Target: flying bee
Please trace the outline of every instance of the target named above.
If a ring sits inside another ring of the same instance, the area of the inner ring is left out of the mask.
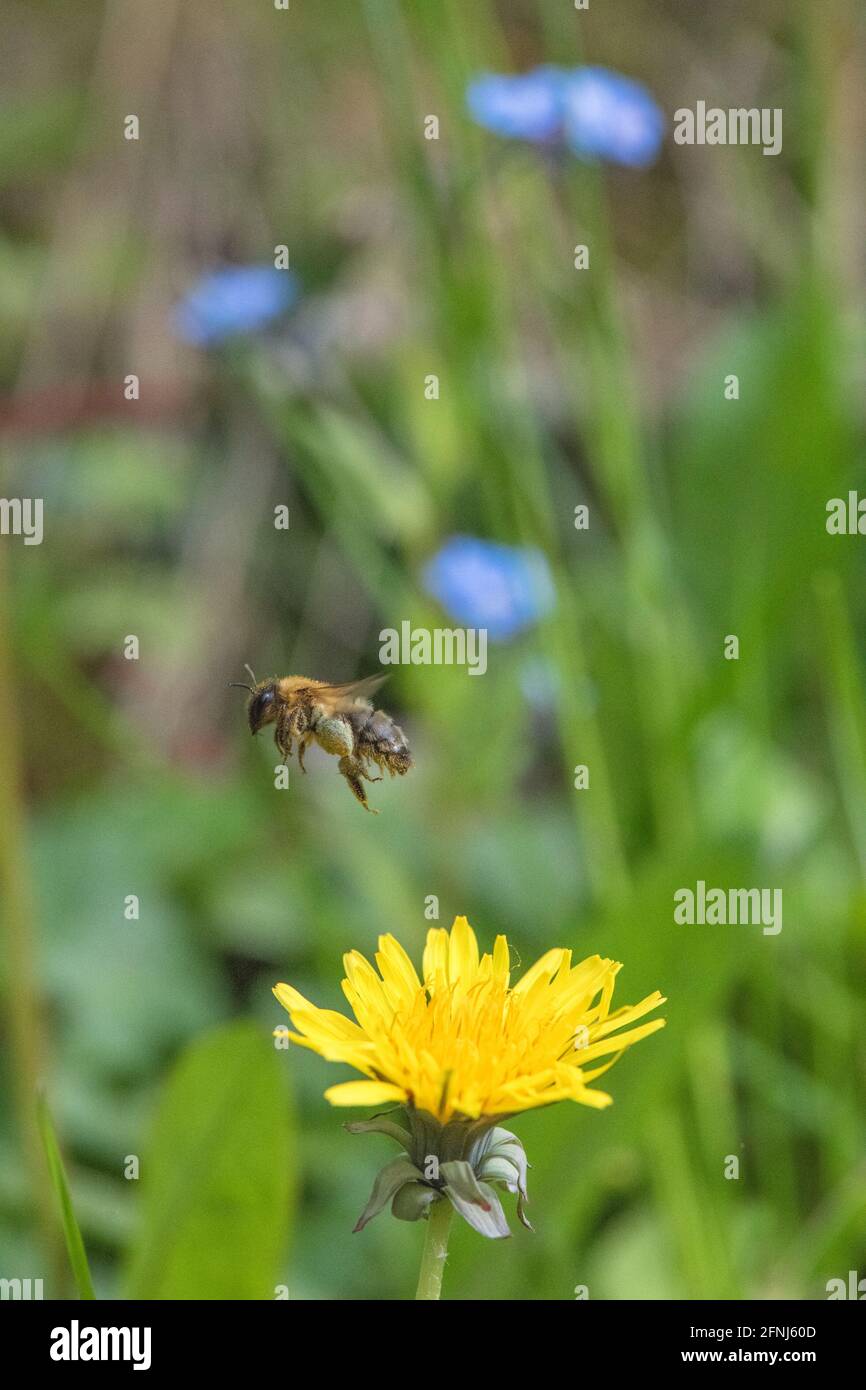
[[[310,743],[315,742],[326,752],[339,757],[338,767],[358,801],[370,812],[364,783],[382,780],[381,773],[386,770],[391,776],[405,774],[412,765],[412,756],[403,732],[386,712],[375,708],[367,697],[373,694],[388,677],[381,675],[335,685],[302,676],[271,677],[258,682],[248,665],[252,685],[229,683],[250,692],[247,711],[251,733],[255,735],[266,725],[275,723],[275,743],[285,762],[291,755],[296,741],[299,766],[304,773],[304,753]],[[372,763],[381,774],[373,777],[368,769]]]

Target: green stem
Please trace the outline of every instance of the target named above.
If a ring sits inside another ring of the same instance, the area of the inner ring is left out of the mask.
[[[42,1246],[51,1263],[51,1276],[56,1279],[63,1265],[57,1246],[51,1187],[42,1151],[36,1117],[36,1097],[43,1077],[43,1051],[33,935],[34,914],[27,852],[20,734],[13,690],[14,659],[11,648],[11,606],[5,553],[0,555],[0,766],[3,770],[0,783],[0,938],[6,958],[5,1014],[22,1160],[28,1178]]]
[[[438,1300],[441,1296],[441,1289],[453,1210],[450,1200],[443,1197],[432,1203],[427,1219],[425,1239],[415,1300]]]

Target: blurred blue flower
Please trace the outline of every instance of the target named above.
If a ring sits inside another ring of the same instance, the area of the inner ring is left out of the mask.
[[[555,705],[561,686],[560,674],[548,658],[535,655],[524,660],[519,668],[519,683],[524,696],[528,704],[540,713],[550,709]]]
[[[279,317],[296,301],[299,291],[297,279],[291,272],[270,265],[227,266],[204,274],[174,309],[173,325],[179,337],[193,346],[204,347],[214,346],[231,337],[253,332]]]
[[[438,601],[454,621],[463,626],[486,629],[491,640],[507,640],[551,611],[555,604],[555,591],[547,562],[541,550],[525,548],[521,549],[468,536],[452,536],[425,566],[423,580],[426,591]]]
[[[541,67],[522,75],[504,75],[486,74],[474,80],[467,89],[467,102],[470,113],[477,123],[500,135],[534,141],[545,141],[558,137],[562,124],[561,101],[562,71],[552,67]]]
[[[632,167],[645,167],[654,161],[660,150],[664,129],[664,116],[654,100],[642,85],[619,74],[600,67],[588,67],[574,70],[563,87],[564,134],[567,144],[579,157],[604,160]]]
[[[567,70],[545,65],[522,75],[484,75],[472,81],[467,89],[467,104],[474,121],[499,135],[566,147],[583,159],[601,159],[632,167],[645,167],[657,157],[664,132],[664,115],[644,86],[620,74],[600,67],[583,67]]]

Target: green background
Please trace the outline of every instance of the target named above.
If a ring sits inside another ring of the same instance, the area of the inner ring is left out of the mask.
[[[866,829],[862,538],[826,535],[826,501],[862,484],[863,262],[855,183],[864,109],[854,80],[862,19],[846,0],[592,5],[445,0],[292,1],[288,14],[238,0],[93,4],[7,4],[0,113],[0,374],[3,495],[45,498],[44,544],[0,543],[0,729],[4,1035],[0,1097],[0,1277],[45,1277],[47,1297],[73,1287],[33,1120],[35,1087],[44,1080],[98,1296],[198,1297],[399,1298],[412,1294],[423,1231],[385,1217],[351,1235],[388,1142],[345,1134],[321,1091],[351,1073],[305,1052],[274,1052],[269,1030],[284,1019],[269,990],[283,978],[322,1004],[340,1008],[341,953],[391,931],[420,958],[428,894],[439,897],[441,925],[468,914],[485,949],[504,931],[524,966],[553,944],[621,959],[620,1004],[663,990],[668,1028],[629,1053],[605,1079],[616,1103],[603,1114],[564,1104],[514,1122],[529,1154],[532,1234],[487,1243],[459,1223],[446,1275],[447,1297],[488,1299],[653,1298],[825,1297],[827,1279],[866,1272],[864,949]],[[410,736],[418,767],[370,791],[380,816],[365,816],[323,755],[275,792],[271,740],[248,737],[241,693],[224,687],[253,669],[344,680],[376,670],[381,628],[449,623],[419,586],[423,562],[454,531],[543,548],[556,578],[557,608],[541,625],[491,650],[483,679],[446,666],[397,670],[382,697]],[[463,90],[474,73],[596,61],[644,81],[668,114],[664,154],[651,171],[603,170],[498,139],[469,123]],[[170,308],[201,271],[224,260],[268,262],[284,243],[306,293],[287,330],[208,356],[172,338]],[[672,112],[698,102],[784,108],[783,153],[673,145]],[[673,924],[673,892],[702,878],[710,885],[783,889],[784,930]],[[122,380],[140,374],[141,401],[123,401]],[[140,116],[140,141],[121,138],[126,114]],[[590,244],[590,270],[572,268],[576,244]],[[722,658],[726,634],[740,637],[739,661]],[[590,765],[590,789],[572,789],[578,763]],[[291,508],[288,533],[271,524],[279,503]],[[439,141],[422,139],[426,115],[439,116]],[[140,660],[123,659],[126,635],[139,636]],[[589,531],[572,526],[578,504],[590,505]],[[140,920],[124,919],[126,895],[139,895]]]

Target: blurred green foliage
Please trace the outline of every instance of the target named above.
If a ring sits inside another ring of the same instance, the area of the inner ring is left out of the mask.
[[[292,9],[154,1],[118,29],[100,4],[77,4],[59,27],[44,6],[11,6],[8,52],[30,54],[0,111],[2,301],[10,328],[0,352],[4,494],[45,498],[45,544],[8,551],[15,723],[1,733],[23,758],[34,980],[1,969],[7,1003],[24,991],[48,1055],[48,1088],[98,1296],[267,1297],[283,1282],[293,1298],[403,1298],[413,1289],[422,1232],[384,1217],[352,1237],[385,1143],[346,1135],[321,1091],[347,1074],[307,1052],[272,1053],[273,983],[284,978],[322,1005],[340,1008],[341,954],[392,930],[417,958],[426,932],[425,897],[438,895],[441,925],[466,912],[486,949],[504,931],[524,965],[554,944],[622,959],[621,1003],[663,989],[669,1026],[610,1073],[615,1105],[601,1115],[565,1105],[522,1117],[535,1234],[496,1244],[455,1228],[445,1295],[465,1299],[567,1299],[584,1283],[594,1298],[823,1297],[826,1281],[866,1261],[866,1160],[864,1156],[866,763],[861,636],[866,607],[859,539],[826,535],[825,504],[862,481],[863,420],[850,365],[863,344],[862,267],[839,181],[852,166],[857,124],[833,77],[851,67],[854,7],[735,3],[716,13],[667,0],[576,14],[557,1],[366,0]],[[271,743],[248,738],[240,694],[223,688],[244,666],[344,680],[376,669],[380,628],[443,621],[418,581],[423,560],[455,530],[544,548],[557,582],[557,611],[534,631],[494,649],[483,680],[453,668],[402,668],[385,701],[409,733],[418,765],[409,777],[371,789],[378,818],[363,815],[324,756],[275,793]],[[650,173],[562,165],[474,129],[462,109],[465,81],[476,72],[588,58],[644,80],[668,112],[702,97],[785,107],[785,151],[667,149]],[[284,241],[307,294],[286,328],[208,357],[172,340],[169,307],[199,271],[225,258],[266,262]],[[0,1274],[34,1276],[48,1268],[13,1104],[14,1029],[0,1088]],[[784,929],[674,926],[673,892],[696,882],[784,889]],[[142,113],[142,141],[126,147],[118,130],[127,110]],[[123,402],[122,376],[141,374],[141,402]],[[572,269],[573,245],[591,244],[591,273]],[[426,113],[440,115],[440,141],[421,138]],[[591,766],[590,790],[572,790],[575,764]],[[756,45],[766,58],[759,77],[740,61]],[[590,531],[573,530],[573,508],[590,504]],[[127,1155],[141,1156],[141,1184],[123,1178]],[[740,636],[740,661],[722,659],[727,633]],[[289,532],[272,527],[277,504],[290,505]],[[139,636],[140,660],[122,659],[126,634]],[[740,400],[724,399],[726,374],[739,375]],[[440,375],[440,400],[423,397],[429,372]]]
[[[273,1298],[279,1259],[285,1246],[290,1198],[292,1194],[290,1123],[277,1055],[257,1027],[243,1021],[224,1028],[189,1047],[168,1083],[144,1162],[142,1222],[130,1259],[129,1290],[132,1297],[148,1299]]]

